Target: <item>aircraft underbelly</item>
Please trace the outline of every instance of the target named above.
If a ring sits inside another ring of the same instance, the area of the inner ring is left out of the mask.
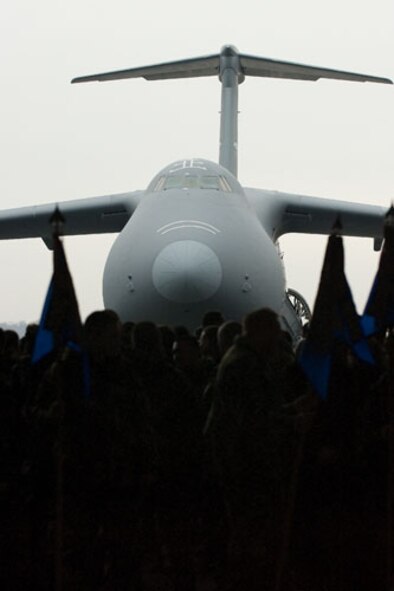
[[[284,278],[282,265],[275,247],[252,212],[247,208],[224,201],[218,197],[209,201],[202,207],[201,202],[181,196],[177,199],[148,200],[139,207],[115,242],[104,270],[103,291],[105,307],[115,309],[123,320],[139,321],[149,319],[156,322],[176,325],[183,324],[191,328],[197,328],[206,310],[219,309],[226,318],[240,320],[247,312],[265,305],[279,312],[284,298]]]

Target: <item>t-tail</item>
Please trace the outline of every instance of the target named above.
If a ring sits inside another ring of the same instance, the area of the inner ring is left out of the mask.
[[[218,76],[222,86],[221,101],[220,142],[219,163],[230,171],[236,177],[238,160],[237,154],[238,142],[238,87],[244,80],[246,76],[253,76],[314,81],[323,78],[361,82],[370,82],[392,84],[390,79],[338,70],[323,68],[253,56],[239,53],[235,46],[227,45],[222,48],[221,53],[206,56],[105,73],[74,78],[71,83],[117,80],[129,78],[142,77],[150,81],[154,80],[184,78],[208,76]]]

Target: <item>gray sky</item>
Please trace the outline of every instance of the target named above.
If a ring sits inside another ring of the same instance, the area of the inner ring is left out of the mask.
[[[69,85],[75,76],[219,52],[223,44],[232,44],[245,53],[394,78],[394,4],[392,0],[333,0],[329,3],[309,0],[224,0],[186,3],[182,0],[135,3],[124,0],[13,0],[5,5],[0,23],[1,78],[0,209],[142,189],[163,166],[179,158],[202,157],[218,161],[220,86],[215,78],[174,81],[148,82],[142,79],[99,84]],[[326,81],[315,83],[248,78],[240,88],[239,151],[239,179],[243,185],[389,206],[394,197],[393,173],[394,133],[394,90],[393,86]],[[2,275],[0,321],[38,320],[51,274],[52,256],[40,240],[0,242],[0,264]],[[102,306],[101,286],[103,266],[116,235],[66,238],[65,246],[83,317]],[[327,238],[295,235],[281,239],[289,287],[297,288],[313,305]],[[348,277],[357,305],[362,310],[379,260],[369,239],[347,239],[345,252]]]

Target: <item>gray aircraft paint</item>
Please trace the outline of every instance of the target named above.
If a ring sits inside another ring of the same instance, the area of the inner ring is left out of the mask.
[[[184,160],[169,165],[154,178],[146,190],[65,202],[58,204],[66,220],[64,234],[68,235],[119,232],[105,266],[103,281],[104,305],[118,312],[122,320],[136,321],[150,319],[159,323],[183,324],[195,329],[206,310],[219,309],[228,318],[240,320],[247,312],[266,305],[278,312],[296,338],[301,326],[286,296],[284,271],[277,245],[278,237],[289,232],[329,234],[339,214],[345,236],[371,236],[380,245],[386,208],[242,187],[237,179],[237,147],[238,86],[247,75],[314,80],[326,78],[363,82],[392,83],[387,79],[239,54],[233,46],[225,46],[220,54],[150,66],[77,78],[73,82],[103,81],[142,76],[148,80],[217,75],[222,85],[219,164],[200,159]],[[50,248],[51,244],[49,219],[56,204],[43,205],[0,211],[0,239],[41,237]],[[217,179],[217,188],[198,186],[160,187],[161,179],[183,175]]]
[[[172,324],[182,323],[197,326],[207,309],[220,309],[227,318],[239,318],[247,312],[264,304],[279,312],[284,296],[284,272],[274,244],[265,231],[235,177],[231,179],[237,191],[233,192],[205,189],[175,189],[153,192],[147,191],[140,204],[114,244],[105,266],[103,288],[105,305],[120,311],[123,319],[128,318],[130,309],[134,310],[133,318],[140,320],[154,316],[164,322]],[[206,173],[214,175],[219,173],[229,179],[231,174],[222,167],[207,161],[198,160]],[[163,177],[175,164],[161,172]],[[197,169],[191,168],[183,171],[192,173]],[[123,283],[125,290],[118,289]]]

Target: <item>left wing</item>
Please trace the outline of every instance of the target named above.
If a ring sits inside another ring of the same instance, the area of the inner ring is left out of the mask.
[[[283,234],[292,233],[329,234],[339,216],[342,227],[341,234],[345,236],[372,237],[375,241],[375,248],[379,251],[383,235],[384,218],[390,206],[386,207],[300,195],[254,189],[245,189],[245,193],[249,201],[255,210],[260,221],[275,242]]]
[[[40,237],[50,247],[52,231],[50,219],[57,206],[65,219],[64,226],[61,233],[65,235],[81,235],[120,232],[125,225],[138,205],[143,191],[89,198],[84,199],[4,210],[0,212],[0,239],[33,238]]]

